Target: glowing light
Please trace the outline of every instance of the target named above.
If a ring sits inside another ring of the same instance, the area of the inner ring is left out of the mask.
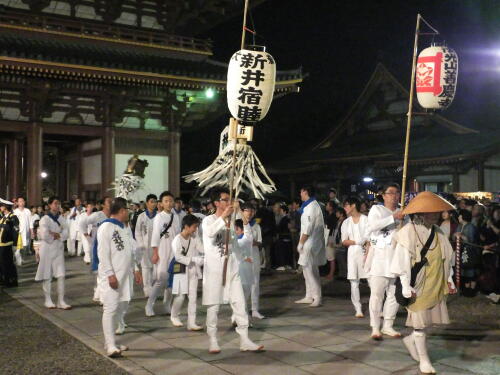
[[[209,88],[205,90],[205,95],[207,99],[212,99],[215,95],[215,91],[211,88]]]
[[[40,173],[41,178],[45,178],[49,175],[45,172],[41,172],[41,175]]]
[[[363,182],[368,183],[373,182],[373,178],[369,177],[364,177],[363,180]]]

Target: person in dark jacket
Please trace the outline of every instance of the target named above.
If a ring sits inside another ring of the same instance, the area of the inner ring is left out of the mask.
[[[5,287],[18,287],[18,281],[17,270],[13,260],[13,251],[14,250],[23,245],[19,242],[19,221],[16,215],[12,214],[12,209],[13,203],[2,199],[0,199],[0,208],[1,212],[0,221],[0,283]]]

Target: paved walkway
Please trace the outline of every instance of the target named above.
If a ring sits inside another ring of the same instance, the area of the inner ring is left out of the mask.
[[[124,358],[111,361],[133,375],[154,374],[192,374],[215,375],[221,374],[256,375],[334,374],[353,375],[419,374],[416,363],[412,361],[399,339],[387,339],[381,342],[374,342],[369,339],[369,318],[355,319],[348,293],[348,284],[344,281],[337,281],[324,286],[325,293],[324,306],[316,309],[295,305],[292,301],[303,296],[303,280],[298,274],[279,274],[262,278],[261,312],[270,318],[255,322],[249,336],[255,341],[264,344],[267,351],[260,353],[240,353],[238,336],[230,326],[228,306],[220,310],[220,340],[222,351],[218,356],[207,353],[208,340],[205,333],[189,332],[181,328],[173,328],[167,316],[161,314],[151,318],[144,317],[145,299],[138,290],[126,317],[129,328],[118,341],[131,347]],[[446,328],[434,329],[429,339],[430,355],[439,374],[500,374],[500,342],[499,305],[490,305],[484,297],[469,299],[456,297],[449,301],[454,323]],[[48,310],[43,307],[41,284],[33,282],[36,266],[33,261],[20,269],[20,288],[9,290],[9,294],[98,353],[103,353],[103,340],[101,324],[101,307],[91,301],[93,277],[80,258],[67,258],[67,301],[75,308],[70,311]],[[403,327],[405,315],[401,310],[396,325],[406,332]],[[197,323],[204,323],[205,309],[201,306]],[[367,302],[368,287],[362,285],[362,297]]]

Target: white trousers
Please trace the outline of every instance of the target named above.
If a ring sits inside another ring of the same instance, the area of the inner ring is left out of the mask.
[[[67,241],[68,254],[72,256],[76,255],[80,257],[83,253],[83,245],[81,240],[78,240],[79,237],[75,238],[68,238]],[[78,243],[78,245],[75,244],[76,240]]]
[[[141,263],[141,269],[143,280],[143,286],[144,294],[148,296],[150,295],[153,285],[153,267],[148,267]]]
[[[105,342],[105,348],[108,349],[116,347],[115,332],[118,322],[123,321],[124,316],[127,310],[129,302],[127,301],[119,301],[119,294],[117,293],[112,294],[107,292],[103,302],[103,312],[102,321],[103,331]]]
[[[63,305],[65,304],[64,298],[65,294],[65,278],[66,277],[62,276],[57,278],[57,286],[58,300],[58,304]],[[52,279],[46,279],[48,280],[43,280],[42,287],[44,293],[45,301],[46,304],[52,304],[51,291],[51,285]]]
[[[399,306],[395,298],[395,279],[381,276],[371,276],[369,279],[369,283],[371,291],[369,303],[370,319],[370,324],[372,328],[380,329],[381,318],[383,315],[384,320],[394,320],[396,316]],[[384,293],[386,297],[384,304]]]
[[[307,266],[303,266],[303,275],[305,280],[306,294],[306,298],[310,298],[321,301],[322,296],[321,287],[321,283],[319,271],[319,267],[314,265],[308,264]]]
[[[189,280],[188,295],[188,310],[187,308],[188,316],[188,325],[194,325],[196,319],[197,301],[197,297],[198,279],[193,280]],[[185,298],[185,294],[178,294],[174,299],[172,304],[171,315],[174,318],[178,318]]]
[[[156,278],[149,294],[147,303],[151,306],[153,306],[159,296],[165,291],[165,298],[164,302],[169,310],[172,302],[172,297],[171,288],[167,288],[168,273],[164,272],[156,272]]]
[[[230,294],[231,298],[230,305],[233,312],[233,318],[237,325],[236,332],[240,335],[240,339],[248,339],[248,327],[249,323],[246,308],[243,289],[240,282],[232,282],[230,288]],[[216,339],[217,331],[219,304],[216,304],[207,306],[207,312],[206,323],[208,336],[212,339]]]
[[[355,309],[356,313],[361,313],[362,311],[362,307],[360,297],[360,288],[359,290],[360,280],[358,279],[354,280],[348,280],[350,281],[351,289],[351,300]]]
[[[258,312],[259,310],[260,287],[260,270],[261,272],[260,258],[258,262],[254,261],[252,265],[254,274],[254,282],[251,287],[251,308],[252,312]]]
[[[81,237],[81,241],[83,249],[84,257],[83,259],[85,263],[90,263],[91,261],[91,241],[90,236],[88,239],[87,237],[82,235]]]

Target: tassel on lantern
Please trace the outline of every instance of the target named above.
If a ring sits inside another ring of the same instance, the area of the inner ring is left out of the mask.
[[[263,165],[249,144],[238,144],[234,182],[235,196],[237,197],[242,190],[248,190],[252,192],[257,199],[264,199],[264,194],[268,194],[276,191],[275,185],[268,175]],[[232,148],[227,148],[220,153],[210,166],[199,172],[193,173],[184,177],[186,182],[197,182],[200,188],[203,188],[202,195],[212,188],[218,186],[227,186],[229,183],[229,179],[233,154]]]
[[[124,174],[118,178],[117,177],[113,183],[112,182],[113,188],[109,190],[115,190],[117,196],[128,200],[130,196],[143,187],[143,179],[139,176],[131,174]]]

